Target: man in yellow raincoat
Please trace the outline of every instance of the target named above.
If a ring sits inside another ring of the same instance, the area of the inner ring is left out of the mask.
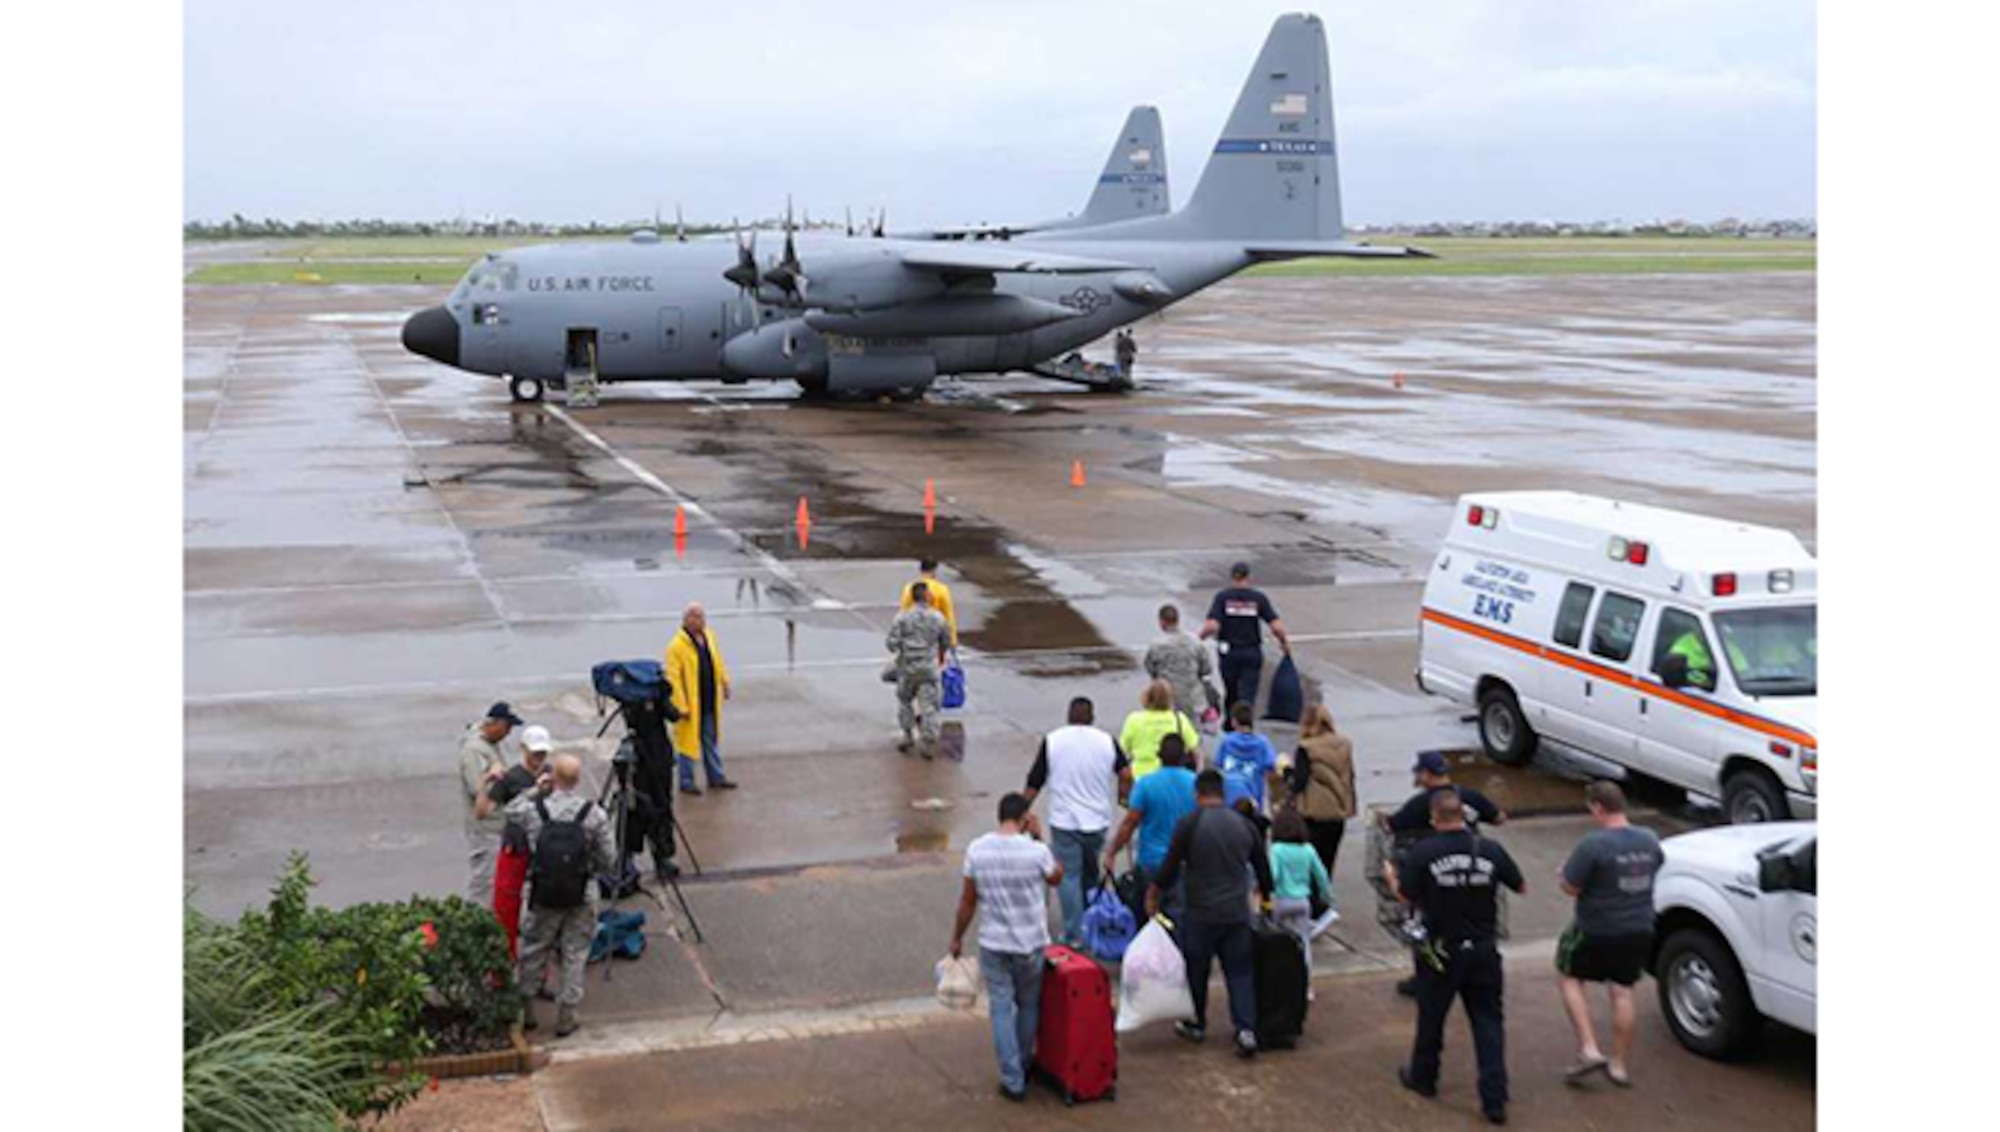
[[[684,612],[681,631],[674,635],[666,651],[665,669],[679,718],[673,726],[673,743],[677,753],[680,790],[686,794],[699,795],[703,792],[695,780],[695,759],[692,753],[698,751],[708,786],[715,789],[735,789],[737,784],[725,776],[719,749],[721,707],[731,694],[728,670],[699,603],[689,603]]]

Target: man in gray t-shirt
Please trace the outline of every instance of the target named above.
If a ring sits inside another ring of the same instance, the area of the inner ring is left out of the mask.
[[[998,804],[999,829],[975,840],[966,850],[962,891],[949,953],[954,960],[961,955],[963,937],[977,915],[980,970],[987,992],[1002,1094],[1015,1102],[1025,1099],[1026,1071],[1032,1063],[1038,1023],[1044,947],[1048,944],[1047,890],[1061,883],[1064,869],[1041,839],[1040,827],[1030,810],[1031,800],[1019,793],[1008,793]]]
[[[1574,1084],[1601,1070],[1615,1085],[1630,1086],[1627,1064],[1636,1028],[1636,1009],[1632,988],[1644,970],[1652,945],[1654,879],[1665,858],[1657,834],[1628,822],[1624,793],[1614,782],[1600,781],[1587,786],[1584,797],[1597,828],[1579,843],[1560,872],[1561,890],[1575,898],[1575,919],[1559,941],[1556,957],[1562,998],[1579,1042],[1579,1056],[1566,1073]],[[1608,1059],[1599,1051],[1585,988],[1587,982],[1605,982],[1611,1003],[1613,1027],[1612,1053]]]

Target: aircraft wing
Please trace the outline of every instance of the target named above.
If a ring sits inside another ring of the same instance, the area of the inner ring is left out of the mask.
[[[1245,249],[1252,258],[1261,261],[1272,261],[1319,257],[1388,258],[1436,258],[1435,254],[1416,247],[1398,246],[1380,246],[1328,240],[1300,240],[1254,243]]]
[[[1019,245],[943,242],[933,246],[906,248],[899,253],[903,263],[912,269],[933,271],[946,276],[1009,273],[1060,274],[1083,274],[1133,270],[1140,266],[1132,263],[1044,252]]]

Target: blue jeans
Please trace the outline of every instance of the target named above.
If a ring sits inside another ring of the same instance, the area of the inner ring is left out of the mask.
[[[707,781],[711,786],[725,778],[719,751],[716,716],[712,713],[703,715],[700,725],[701,762]],[[680,788],[686,791],[695,785],[694,760],[685,753],[677,754]]]
[[[1181,922],[1181,942],[1195,1014],[1194,1025],[1206,1028],[1209,977],[1212,960],[1220,959],[1228,994],[1230,1015],[1235,1032],[1256,1031],[1256,995],[1254,981],[1254,948],[1252,932],[1247,921],[1219,924],[1189,918]]]
[[[1051,849],[1064,871],[1064,877],[1057,889],[1062,915],[1062,939],[1074,947],[1079,938],[1082,915],[1088,898],[1094,894],[1100,882],[1100,866],[1107,830],[1084,832],[1053,828],[1051,832]]]
[[[1032,1064],[1038,1026],[1044,959],[1040,950],[1026,954],[979,949],[979,965],[987,991],[994,1043],[1002,1085],[1014,1093],[1026,1089],[1026,1073]]]

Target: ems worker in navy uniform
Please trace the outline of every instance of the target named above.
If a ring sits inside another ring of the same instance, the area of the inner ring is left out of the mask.
[[[1268,624],[1284,655],[1290,653],[1289,635],[1267,595],[1250,586],[1250,566],[1240,561],[1231,567],[1232,585],[1215,594],[1200,634],[1202,639],[1217,638],[1220,673],[1224,688],[1223,716],[1228,717],[1231,707],[1240,700],[1254,703],[1263,667],[1262,626]]]
[[[1430,795],[1431,823],[1436,832],[1413,847],[1397,872],[1400,897],[1420,912],[1429,937],[1422,948],[1417,991],[1418,1017],[1410,1064],[1397,1070],[1402,1086],[1427,1098],[1436,1096],[1446,1017],[1454,998],[1464,1001],[1475,1048],[1481,1109],[1489,1123],[1505,1124],[1508,1089],[1504,1055],[1503,978],[1496,937],[1497,885],[1522,893],[1526,889],[1520,868],[1501,846],[1466,828],[1463,804],[1456,789],[1445,788]]]

